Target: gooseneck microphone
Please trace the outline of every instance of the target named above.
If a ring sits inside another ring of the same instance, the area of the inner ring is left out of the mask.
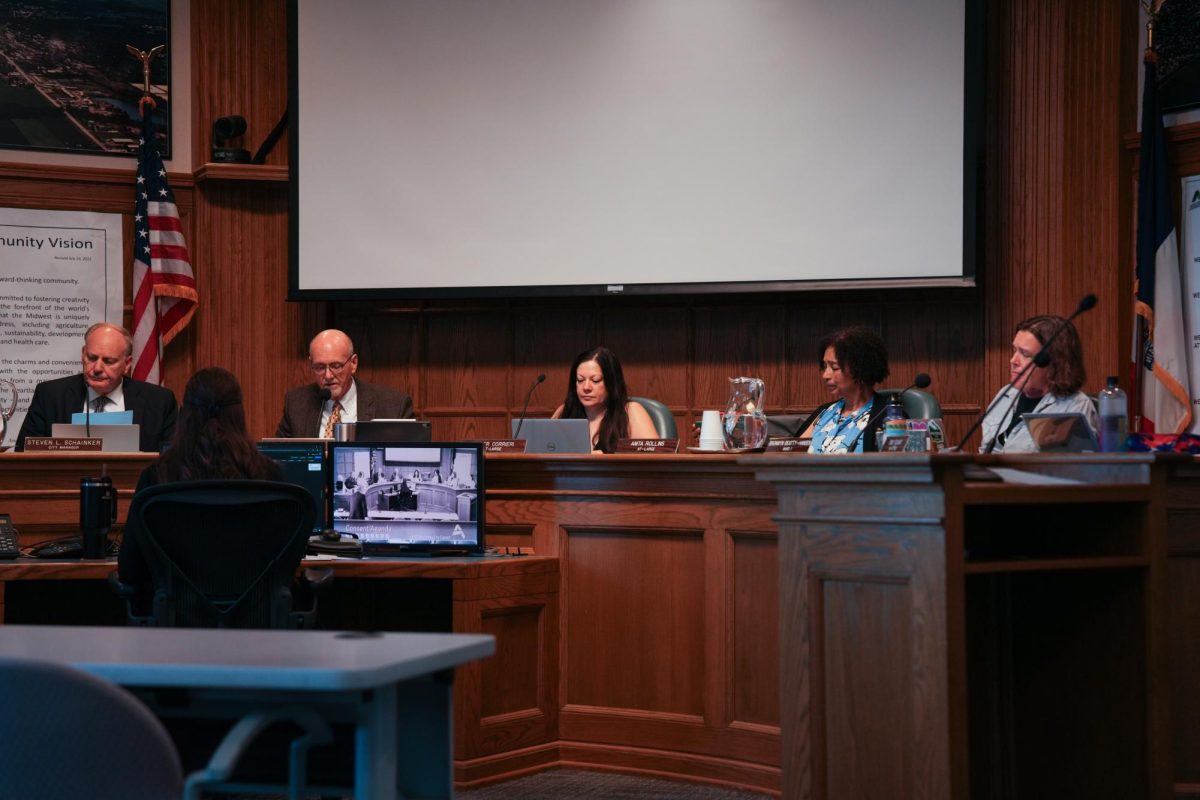
[[[1004,388],[974,422],[953,450],[959,452],[969,439],[1005,396],[1010,388],[1019,385],[1023,387],[1028,374],[1033,367],[1044,368],[1050,364],[1049,346],[1077,317],[1096,306],[1097,300],[1096,295],[1088,293],[1080,300],[1076,308],[1052,333],[1043,344],[1039,351]],[[1000,433],[999,424],[996,432],[982,452],[989,454],[993,451]],[[1006,418],[1020,397],[1020,391],[1012,399],[1010,407],[1001,418],[1001,422]]]
[[[318,394],[319,398],[322,402],[326,402],[332,398],[332,391],[328,388],[321,388]]]
[[[532,398],[533,393],[540,384],[545,381],[546,375],[543,373],[538,375],[528,391],[524,403],[518,425],[513,437],[515,439],[519,439],[519,434],[525,418],[527,410]]]
[[[921,372],[915,375],[912,383],[907,387],[898,393],[893,393],[901,404],[906,393],[915,388],[923,390],[932,384],[932,378],[926,373]],[[880,416],[886,413],[888,402],[883,407],[869,417],[866,424],[848,445],[847,452],[851,452],[857,444],[859,439],[877,422]]]

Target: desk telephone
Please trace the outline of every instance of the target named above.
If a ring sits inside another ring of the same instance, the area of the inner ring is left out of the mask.
[[[11,517],[7,514],[0,514],[0,559],[17,558],[20,554],[17,541],[17,531],[13,526],[11,522]]]

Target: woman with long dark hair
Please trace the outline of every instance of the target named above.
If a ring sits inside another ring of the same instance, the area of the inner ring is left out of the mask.
[[[282,474],[276,462],[260,453],[246,430],[241,388],[236,377],[224,368],[213,367],[198,370],[187,383],[175,430],[168,450],[142,472],[136,491],[161,483],[210,479],[240,479],[281,480]],[[125,532],[118,557],[118,572],[122,582],[139,586],[148,584],[150,579],[137,526],[129,526]]]
[[[650,416],[640,404],[629,399],[620,362],[613,352],[601,345],[576,355],[569,372],[569,385],[564,402],[553,414],[552,418],[574,419],[581,418],[589,421],[593,452],[613,453],[620,438],[657,439],[657,431]]]

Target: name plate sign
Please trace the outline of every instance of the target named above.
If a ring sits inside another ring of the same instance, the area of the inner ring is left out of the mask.
[[[619,439],[616,448],[616,453],[668,453],[673,454],[678,452],[679,438],[667,438],[665,439]]]
[[[35,437],[31,436],[26,438],[24,447],[25,451],[86,452],[102,451],[102,437]]]
[[[808,452],[811,439],[806,439],[783,437],[777,438],[769,438],[765,448],[765,452]]]
[[[512,439],[508,440],[483,440],[482,444],[485,453],[524,453],[526,448],[526,440],[518,439]]]

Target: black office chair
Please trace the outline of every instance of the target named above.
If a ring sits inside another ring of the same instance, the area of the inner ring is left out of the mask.
[[[294,611],[292,585],[312,532],[315,512],[311,495],[302,487],[280,482],[241,480],[208,480],[162,484],[138,492],[129,509],[125,540],[136,537],[152,577],[153,598],[149,609],[144,608],[146,589],[123,584],[115,572],[109,577],[115,591],[128,601],[130,624],[175,627],[295,628],[312,627],[315,617],[315,592],[331,580],[332,570],[306,570],[306,578],[314,598],[310,609]]]
[[[307,755],[310,747],[332,741],[330,726],[312,710],[287,708],[247,715],[229,731],[204,769],[191,773],[184,782],[180,760],[170,735],[154,714],[125,689],[86,672],[60,664],[21,659],[0,659],[0,742],[0,785],[6,798],[87,798],[91,800],[180,800],[198,800],[214,791],[244,793],[243,784],[234,780],[235,766],[264,731],[283,721],[299,728],[288,749],[288,798],[306,798]]]
[[[902,401],[905,416],[910,419],[940,419],[942,414],[939,402],[933,394],[916,388],[882,388],[876,393],[886,396],[903,392]]]

